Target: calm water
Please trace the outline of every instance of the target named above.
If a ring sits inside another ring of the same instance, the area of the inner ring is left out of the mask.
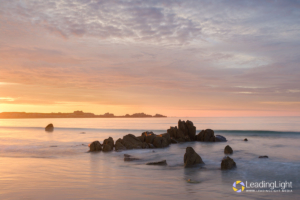
[[[110,136],[116,140],[126,134],[131,133],[138,136],[144,131],[153,131],[157,133],[164,133],[171,126],[177,125],[178,118],[144,119],[12,119],[0,120],[0,199],[115,199],[215,199],[219,198],[228,199],[300,199],[300,144],[300,117],[281,118],[277,117],[269,118],[189,118],[197,128],[197,133],[203,129],[210,128],[227,138],[228,143],[205,143],[195,142],[179,144],[172,144],[169,148],[150,150],[131,150],[124,152],[142,159],[134,162],[123,162],[123,152],[97,153],[87,153],[89,142],[96,140],[102,141]],[[293,183],[293,192],[287,193],[251,193],[247,192],[237,193],[232,190],[232,183],[237,180],[258,182],[265,181],[288,181]],[[186,146],[192,146],[206,164],[204,169],[198,168],[183,169],[183,158]],[[220,171],[220,165],[224,148],[228,144],[233,148],[234,153],[231,157],[236,161],[237,169],[229,171]],[[168,166],[149,166],[144,163],[151,161],[158,161],[166,158]],[[43,128],[49,123],[53,123],[56,130],[52,133],[46,133]],[[258,159],[258,155],[268,155],[270,159]],[[199,183],[194,184],[186,182],[191,179]],[[250,140],[247,142],[241,141],[246,137]]]

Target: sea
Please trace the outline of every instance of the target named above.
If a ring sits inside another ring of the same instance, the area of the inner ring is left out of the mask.
[[[96,199],[192,199],[300,199],[300,117],[208,117],[190,118],[170,117],[166,118],[86,118],[8,119],[0,119],[0,200],[41,200]],[[156,149],[146,149],[90,153],[88,144],[96,140],[101,141],[111,136],[115,141],[129,133],[139,136],[145,131],[152,131],[157,134],[166,133],[169,126],[177,126],[179,119],[192,121],[196,127],[198,134],[201,130],[210,128],[214,130],[215,134],[225,136],[228,141],[212,143],[206,142],[191,142],[172,144],[168,148]],[[184,159],[185,148],[191,146],[201,157],[206,165],[190,168],[184,168]],[[230,170],[220,170],[221,161],[224,157],[224,147],[229,144],[233,150],[233,154],[229,156],[236,162],[237,168]],[[145,165],[147,163],[162,160],[167,160],[167,166]],[[129,162],[124,162],[124,154],[129,154],[141,160]],[[54,131],[50,133],[43,128],[50,123],[54,123]],[[265,155],[269,158],[257,158]],[[248,142],[243,141],[247,137]],[[233,189],[237,188],[240,193]]]

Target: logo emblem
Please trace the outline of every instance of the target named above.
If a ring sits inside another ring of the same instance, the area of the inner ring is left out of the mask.
[[[237,181],[233,183],[233,189],[234,191],[239,193],[243,191],[244,191],[245,187],[245,184],[241,181]],[[241,189],[237,189],[240,188],[241,185]]]

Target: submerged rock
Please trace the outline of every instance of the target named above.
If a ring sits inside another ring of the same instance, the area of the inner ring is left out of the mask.
[[[52,123],[50,124],[49,124],[45,127],[45,131],[49,132],[53,132],[54,131],[54,127]]]
[[[226,142],[227,140],[224,136],[220,135],[216,135],[215,138],[215,142]]]
[[[131,155],[125,154],[124,155],[124,161],[128,161],[141,160],[138,158],[132,157]]]
[[[259,158],[268,158],[268,156],[264,155],[266,156],[259,156]]]
[[[186,167],[190,167],[197,164],[204,164],[204,162],[203,162],[201,157],[196,153],[192,147],[187,147],[186,150],[186,152],[184,156],[184,166]]]
[[[167,165],[167,164],[166,160],[161,160],[163,161],[153,162],[146,163],[146,165]]]
[[[233,159],[232,159],[228,156],[224,158],[221,163],[221,170],[226,170],[236,168],[236,164]]]
[[[227,154],[232,154],[233,152],[232,148],[228,145],[224,148],[224,153]]]
[[[103,150],[102,149],[101,143],[99,141],[95,141],[89,144],[90,152],[99,151]]]

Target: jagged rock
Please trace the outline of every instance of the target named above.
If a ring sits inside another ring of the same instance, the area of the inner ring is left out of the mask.
[[[187,120],[186,123],[186,124],[188,131],[188,135],[191,141],[195,141],[196,139],[196,128],[191,121]]]
[[[245,137],[244,141],[248,141],[247,137],[246,139]]]
[[[122,143],[122,139],[119,138],[116,142],[115,145],[115,150],[118,151],[126,150],[126,148]]]
[[[103,150],[102,149],[101,143],[99,141],[95,141],[89,144],[90,152],[99,151]]]
[[[111,146],[111,145],[108,144],[104,144],[103,147],[102,151],[104,152],[108,152],[113,150]]]
[[[196,153],[192,147],[187,147],[186,150],[186,152],[184,156],[184,166],[186,167],[190,167],[197,164],[204,164],[204,162],[203,162],[201,157]]]
[[[54,131],[54,127],[52,123],[50,124],[49,124],[45,127],[45,131],[49,132],[53,132]]]
[[[202,130],[202,131],[198,133],[197,137],[197,141],[213,142],[215,142],[215,140],[214,131],[210,129],[205,129],[207,130]]]
[[[103,152],[104,150],[104,145],[109,145],[111,150],[113,150],[114,145],[114,141],[112,137],[108,137],[110,138],[104,140],[103,143]],[[108,151],[108,148],[105,149]]]
[[[153,145],[157,148],[163,148],[168,146],[169,145],[167,141],[164,137],[156,136],[158,137],[155,137],[153,141]]]
[[[259,156],[259,158],[268,158],[268,156],[264,155],[266,156]]]
[[[146,165],[167,165],[167,164],[166,160],[161,160],[163,161],[153,162],[146,163]]]
[[[224,170],[232,169],[236,167],[236,164],[233,159],[232,159],[228,156],[224,158],[221,163],[221,169]]]
[[[227,154],[232,154],[233,152],[232,148],[228,145],[224,148],[224,153]]]
[[[226,142],[227,140],[224,136],[220,135],[216,135],[215,138],[215,142]]]
[[[122,140],[122,145],[126,147],[126,149],[141,149],[142,147],[142,143],[138,138],[131,134],[127,134],[129,135],[125,135]]]

